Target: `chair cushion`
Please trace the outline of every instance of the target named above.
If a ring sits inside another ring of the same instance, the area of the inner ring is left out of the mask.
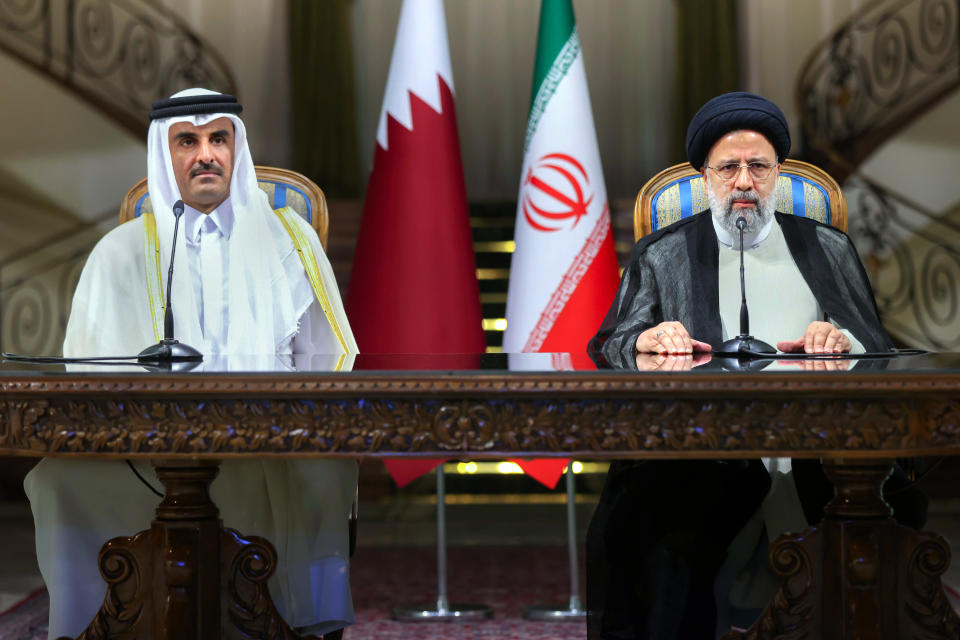
[[[305,219],[308,223],[312,223],[312,212],[309,200],[301,190],[291,185],[276,181],[258,179],[258,185],[267,195],[273,209],[278,209],[288,206],[292,208]],[[136,203],[134,217],[138,217],[143,213],[153,213],[153,208],[147,191]]]
[[[654,231],[685,218],[708,209],[709,205],[703,177],[699,174],[682,177],[661,188],[653,197],[651,223]],[[800,176],[782,171],[778,180],[777,203],[777,210],[783,213],[804,216],[827,224],[831,224],[829,202],[827,192],[818,184]]]

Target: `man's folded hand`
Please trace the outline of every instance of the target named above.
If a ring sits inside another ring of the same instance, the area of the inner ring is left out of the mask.
[[[638,337],[635,345],[637,353],[682,354],[690,354],[696,352],[710,352],[712,349],[711,345],[691,338],[688,331],[680,322],[672,321],[661,323],[644,331]]]
[[[848,353],[851,349],[851,342],[842,332],[829,322],[814,321],[809,324],[804,335],[796,340],[777,342],[777,348],[781,351],[787,353]]]

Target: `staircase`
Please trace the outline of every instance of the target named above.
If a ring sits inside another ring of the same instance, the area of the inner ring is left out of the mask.
[[[200,85],[236,94],[234,77],[219,55],[172,13],[150,0],[22,0],[0,3],[0,75],[7,90],[0,104],[0,199],[4,231],[0,236],[0,350],[49,354],[59,353],[73,289],[89,250],[105,231],[115,225],[120,196],[146,173],[145,148],[150,102],[183,88]]]
[[[840,25],[810,56],[797,82],[797,100],[802,119],[804,158],[828,170],[840,182],[848,202],[851,235],[870,273],[881,314],[892,337],[902,345],[952,351],[960,347],[960,219],[948,213],[960,202],[960,184],[934,148],[912,154],[909,145],[897,143],[925,118],[936,117],[951,124],[935,144],[960,150],[960,135],[953,134],[960,81],[960,0],[876,0]],[[934,182],[935,195],[921,178],[940,175],[944,179]]]

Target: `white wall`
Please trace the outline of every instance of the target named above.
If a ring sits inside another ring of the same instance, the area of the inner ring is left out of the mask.
[[[816,47],[829,37],[839,24],[867,4],[867,0],[740,0],[740,28],[745,46],[741,50],[741,65],[745,89],[766,96],[780,106],[788,120],[795,149],[799,152],[800,134],[800,123],[795,94],[797,80],[806,62]]]
[[[239,98],[245,109],[241,115],[247,128],[254,162],[279,166],[289,166],[292,155],[290,140],[290,116],[286,0],[260,0],[239,2],[235,0],[159,0],[161,4],[175,13],[195,32],[199,34],[220,53],[233,72],[238,88]]]
[[[960,182],[957,178],[960,165],[960,127],[957,122],[960,111],[960,91],[947,98],[901,131],[874,152],[860,168],[861,173],[887,186],[928,210],[939,213],[960,205]]]
[[[145,141],[138,141],[124,129],[104,118],[101,113],[40,73],[4,54],[0,54],[0,80],[7,89],[0,103],[0,173],[5,175],[2,191],[9,197],[11,190],[30,196],[26,208],[6,207],[0,213],[0,223],[8,233],[23,234],[26,242],[31,235],[38,240],[61,227],[83,220],[94,220],[110,210],[117,210],[122,197],[130,187],[146,174]],[[61,224],[49,224],[52,219],[37,227],[28,212],[32,207],[60,211]]]

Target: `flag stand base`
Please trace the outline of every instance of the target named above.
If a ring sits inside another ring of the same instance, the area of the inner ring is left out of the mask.
[[[523,615],[524,619],[535,621],[580,621],[585,619],[586,613],[581,603],[579,595],[580,591],[579,584],[575,503],[575,477],[573,468],[574,464],[570,459],[566,469],[566,482],[567,496],[566,503],[568,534],[568,551],[570,578],[570,598],[568,606],[564,608],[560,605],[537,605],[527,608]]]
[[[447,566],[445,512],[445,476],[442,463],[436,470],[437,490],[437,543],[438,595],[435,607],[403,607],[393,609],[392,616],[394,620],[406,622],[441,622],[482,620],[492,618],[493,612],[489,606],[472,604],[449,604],[447,594]]]
[[[392,615],[393,620],[408,622],[422,622],[433,621],[440,622],[484,620],[492,618],[493,613],[491,608],[484,605],[462,604],[455,603],[445,606],[438,606],[434,608],[397,608],[393,610]]]
[[[571,598],[569,606],[563,609],[561,605],[536,605],[525,609],[523,616],[525,620],[538,621],[581,621],[586,619],[586,611],[582,608],[579,598]]]

